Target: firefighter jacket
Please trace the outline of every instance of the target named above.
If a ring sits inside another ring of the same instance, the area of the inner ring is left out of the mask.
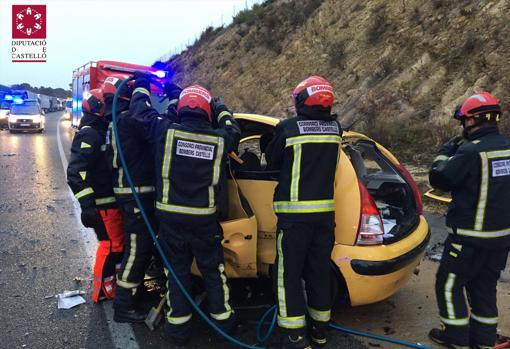
[[[302,115],[280,122],[276,127],[274,137],[268,145],[266,152],[269,170],[280,170],[278,184],[275,190],[273,206],[275,212],[280,219],[295,221],[324,220],[322,219],[334,220],[335,205],[334,200],[335,177],[340,155],[342,130],[340,124],[328,113],[314,113],[308,116]]]
[[[153,150],[150,143],[146,141],[139,131],[138,126],[134,119],[129,117],[127,110],[120,113],[117,118],[117,128],[124,157],[132,180],[137,192],[140,197],[144,197],[151,198],[155,196],[155,184],[156,180],[154,162]],[[118,202],[126,202],[134,200],[131,189],[125,175],[125,171],[121,163],[118,152],[118,143],[113,130],[112,123],[110,123],[108,131],[107,144],[107,151],[108,163],[110,164],[113,178],[114,193]],[[170,117],[175,120],[175,115],[171,114],[157,117]]]
[[[218,128],[214,129],[207,120],[192,113],[179,115],[179,124],[161,117],[150,105],[148,90],[142,88],[136,88],[133,94],[130,107],[130,116],[140,125],[139,130],[152,145],[155,152],[156,182],[156,207],[159,216],[175,219],[192,224],[212,220],[217,220],[218,216],[217,212],[218,188],[220,178],[226,170],[227,154],[237,149],[240,135],[240,130],[237,123],[229,112],[225,111],[219,114]]]
[[[433,162],[429,175],[430,184],[435,188],[452,193],[452,200],[447,213],[446,222],[458,239],[467,244],[476,245],[486,248],[504,248],[510,246],[510,206],[508,200],[510,189],[510,139],[499,134],[497,127],[483,127],[470,135],[468,141],[460,146],[454,154],[439,154]]]
[[[106,208],[116,206],[115,199],[113,195],[112,178],[106,156],[106,135],[108,124],[105,119],[85,112],[80,123],[79,129],[72,142],[70,159],[67,171],[67,175],[68,183],[76,198],[79,202],[82,208],[96,207]]]

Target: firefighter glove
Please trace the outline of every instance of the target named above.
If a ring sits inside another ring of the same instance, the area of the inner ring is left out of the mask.
[[[465,141],[465,139],[461,136],[455,136],[447,142],[442,145],[439,150],[439,154],[448,156],[449,157],[453,156],[457,151],[457,150]]]
[[[228,108],[225,105],[221,97],[216,97],[212,99],[211,104],[211,108],[216,119],[217,118],[218,118],[222,112],[227,111],[225,112],[229,112]]]
[[[139,71],[136,71],[133,76],[133,77],[135,81],[134,88],[144,88],[150,91],[150,77],[147,73]]]
[[[180,95],[182,91],[181,87],[173,83],[169,82],[165,82],[164,88],[164,92],[170,101],[174,100],[178,100]]]
[[[90,208],[86,208],[82,209],[81,215],[81,219],[82,223],[85,227],[92,228],[98,227],[102,222],[102,219],[97,209],[93,207],[88,207]]]

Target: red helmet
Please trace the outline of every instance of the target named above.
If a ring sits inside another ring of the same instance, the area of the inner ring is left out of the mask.
[[[93,89],[85,93],[84,94],[82,104],[82,108],[85,112],[99,116],[103,116],[105,103],[104,104],[103,91],[99,88],[97,89]]]
[[[494,96],[487,92],[480,92],[471,96],[467,99],[460,105],[458,105],[456,109],[454,115],[454,119],[461,120],[465,118],[482,118],[482,119],[499,121],[502,113],[499,100],[494,97]]]
[[[330,83],[322,77],[316,76],[311,76],[298,84],[292,93],[292,97],[296,107],[301,106],[307,106],[311,107],[318,106],[331,109],[334,99],[334,92]]]
[[[177,108],[178,114],[183,108],[183,111],[189,111],[200,112],[207,116],[209,122],[212,122],[212,115],[211,108],[210,104],[212,97],[209,91],[203,87],[199,85],[193,85],[186,88],[181,92],[178,103]]]
[[[107,77],[104,82],[102,86],[103,92],[105,96],[112,97],[116,93],[118,88],[123,81],[128,79],[129,77],[128,75],[120,74],[114,74]],[[122,90],[119,95],[119,98],[126,100],[130,100],[133,90],[129,83],[124,85]]]

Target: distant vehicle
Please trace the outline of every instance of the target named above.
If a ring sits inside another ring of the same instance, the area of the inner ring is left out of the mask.
[[[19,103],[23,101],[23,100],[27,95],[26,91],[22,90],[8,90],[0,92],[0,129],[4,128],[8,128],[8,117],[9,111],[13,102]]]
[[[42,94],[38,94],[38,101],[42,110],[46,113],[50,111],[50,97]]]
[[[30,98],[29,93],[29,91],[25,90],[12,90],[11,96],[12,95],[14,97],[18,97],[22,99],[28,99]]]
[[[58,98],[57,101],[57,110],[60,111],[65,110],[65,104],[66,100],[61,98]]]
[[[82,109],[82,103],[83,97],[92,89],[98,88],[104,82],[106,78],[114,74],[122,74],[131,75],[136,71],[146,71],[155,72],[158,70],[151,67],[121,62],[102,60],[95,62],[90,62],[74,70],[72,80],[72,127],[77,128],[83,114]],[[154,107],[159,110],[166,110],[165,103],[161,102],[161,98],[159,96],[162,92],[159,87],[151,84],[151,102]],[[161,85],[164,80],[160,80]]]
[[[8,127],[8,116],[11,104],[12,103],[4,100],[0,100],[0,129],[7,129]]]
[[[13,133],[21,131],[29,131],[44,132],[45,120],[44,112],[37,100],[25,100],[19,103],[12,102],[8,116],[8,127],[10,132]]]
[[[49,99],[49,107],[48,111],[50,112],[53,112],[58,111],[58,99],[55,97],[48,97]]]
[[[65,109],[63,119],[67,120],[71,120],[72,116],[73,107],[73,103],[72,99],[67,99],[64,103],[64,107]]]

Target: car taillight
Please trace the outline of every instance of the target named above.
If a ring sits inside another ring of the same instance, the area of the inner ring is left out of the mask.
[[[379,211],[373,198],[368,191],[364,184],[358,181],[360,190],[361,202],[360,222],[358,232],[357,245],[375,245],[383,243],[384,227]]]
[[[409,172],[402,164],[398,164],[396,167],[405,180],[410,186],[412,190],[414,195],[417,214],[422,215],[423,213],[423,204],[421,196],[421,193],[417,185],[412,176]]]

